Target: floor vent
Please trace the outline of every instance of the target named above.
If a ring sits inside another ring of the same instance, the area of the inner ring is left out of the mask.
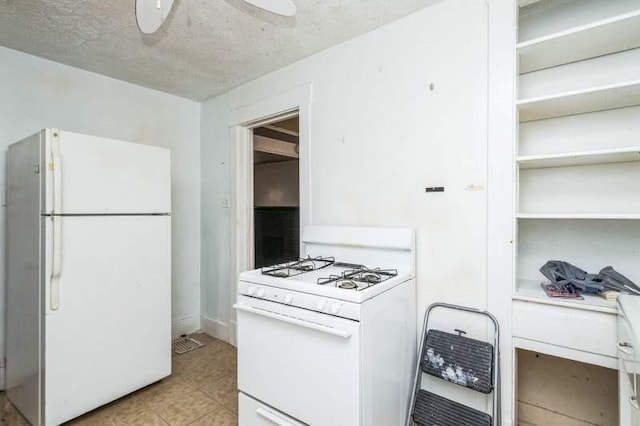
[[[204,344],[192,338],[185,336],[173,341],[173,349],[176,354],[180,355],[202,347],[204,346]]]

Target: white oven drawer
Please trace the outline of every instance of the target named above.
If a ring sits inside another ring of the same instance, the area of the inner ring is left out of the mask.
[[[299,422],[284,414],[240,392],[239,397],[239,417],[238,415],[239,426],[304,426],[304,424]]]
[[[239,295],[237,305],[238,387],[240,391],[298,421],[315,426],[360,425],[360,326],[359,322],[280,304]]]

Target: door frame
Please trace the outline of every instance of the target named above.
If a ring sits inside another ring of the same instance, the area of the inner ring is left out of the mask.
[[[310,159],[311,142],[310,133],[310,119],[312,96],[312,84],[308,83],[285,92],[232,109],[229,119],[230,143],[231,188],[230,195],[231,219],[229,297],[230,307],[237,302],[237,278],[240,273],[253,268],[254,256],[253,171],[253,129],[257,127],[295,116],[299,116],[299,162],[300,236],[305,225],[311,224],[311,198]],[[229,342],[236,346],[236,311],[231,307],[229,322]]]

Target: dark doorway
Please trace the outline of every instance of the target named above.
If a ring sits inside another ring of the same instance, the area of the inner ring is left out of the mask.
[[[298,259],[300,247],[299,190],[299,162],[298,157],[299,123],[298,116],[254,129],[254,227],[255,267],[258,268]]]

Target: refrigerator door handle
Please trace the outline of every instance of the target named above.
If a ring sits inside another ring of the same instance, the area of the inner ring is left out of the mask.
[[[61,232],[62,230],[62,216],[52,216],[53,224],[53,239],[52,262],[51,284],[50,293],[50,306],[51,310],[59,310],[60,288],[59,284],[60,280],[62,258],[61,260],[62,238]]]
[[[53,210],[54,216],[52,216],[53,224],[53,237],[52,266],[50,296],[50,306],[51,310],[59,310],[60,291],[59,284],[61,271],[62,227],[62,217],[54,215],[61,212],[62,208],[62,175],[59,130],[53,128],[52,133],[52,141],[51,148],[52,152],[53,184]]]
[[[59,214],[62,210],[62,177],[61,158],[59,130],[53,128],[52,133],[51,149],[52,153],[52,162],[51,167],[53,170],[53,214]]]

